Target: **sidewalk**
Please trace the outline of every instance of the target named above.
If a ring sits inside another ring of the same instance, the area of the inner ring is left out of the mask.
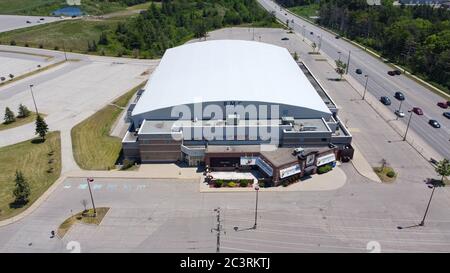
[[[285,192],[308,191],[326,191],[335,190],[343,186],[347,182],[347,177],[343,170],[338,166],[331,171],[327,173],[319,175],[317,174],[313,175],[309,178],[302,181],[297,182],[286,187],[281,186],[275,187],[264,188],[260,188],[260,191],[265,192]],[[253,187],[239,188],[210,188],[201,178],[199,188],[200,192],[205,193],[222,193],[253,192],[255,191]]]

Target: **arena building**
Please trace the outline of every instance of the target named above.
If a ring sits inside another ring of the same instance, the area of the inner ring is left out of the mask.
[[[277,183],[290,176],[314,173],[319,165],[332,164],[339,158],[351,158],[353,154],[351,143],[352,136],[338,118],[338,108],[320,84],[303,63],[295,61],[285,48],[254,41],[218,40],[192,43],[169,49],[165,53],[159,65],[151,75],[144,89],[130,107],[127,115],[132,125],[122,141],[124,158],[144,163],[159,162],[185,162],[192,166],[203,164],[214,170],[229,170],[258,168]]]

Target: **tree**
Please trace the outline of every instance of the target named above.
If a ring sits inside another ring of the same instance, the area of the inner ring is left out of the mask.
[[[4,119],[4,123],[7,124],[11,123],[15,121],[15,116],[13,112],[11,111],[9,107],[6,107],[5,112]]]
[[[98,43],[100,45],[106,45],[108,44],[108,40],[107,36],[105,32],[102,32],[100,35],[100,37]]]
[[[346,64],[340,60],[335,60],[336,64],[336,69],[335,67],[336,74],[337,72],[340,76],[339,80],[341,80],[343,76],[343,74],[345,74],[346,69],[347,65],[348,64]]]
[[[38,115],[36,119],[36,127],[35,134],[38,134],[44,141],[45,139],[45,137],[48,131],[48,126],[43,118],[39,115]]]
[[[441,182],[443,182],[445,176],[450,176],[450,161],[447,159],[442,159],[444,160],[439,161],[435,169],[436,172],[440,175],[441,175]]]
[[[19,106],[18,113],[18,117],[20,118],[24,118],[29,116],[31,112],[28,109],[25,105],[21,104]]]
[[[30,187],[28,183],[24,177],[21,171],[16,170],[15,179],[15,189],[13,190],[13,194],[15,197],[15,202],[16,204],[20,204],[22,205],[28,203],[29,199],[28,200],[30,193]]]
[[[299,56],[298,56],[297,52],[294,52],[294,53],[293,57],[295,61],[298,61],[299,60]]]

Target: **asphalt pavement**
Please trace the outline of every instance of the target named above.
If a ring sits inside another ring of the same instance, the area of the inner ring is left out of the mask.
[[[411,79],[403,75],[397,76],[389,76],[386,72],[393,69],[382,61],[369,54],[362,49],[342,39],[336,39],[334,35],[290,13],[282,8],[273,1],[269,0],[257,0],[265,8],[270,11],[274,11],[277,18],[283,22],[294,20],[290,25],[297,34],[302,35],[312,43],[320,44],[320,51],[335,60],[341,59],[342,61],[347,62],[349,53],[351,51],[349,70],[349,74],[364,86],[366,81],[364,75],[368,75],[367,90],[376,97],[387,96],[391,98],[392,104],[388,108],[393,112],[400,107],[400,102],[393,97],[395,91],[400,91],[405,94],[406,100],[402,103],[401,110],[406,113],[406,117],[402,119],[405,124],[408,120],[408,115],[407,111],[415,107],[419,107],[425,112],[423,116],[414,115],[409,128],[414,131],[428,143],[432,147],[444,157],[450,158],[450,120],[443,116],[443,112],[450,110],[441,109],[437,106],[437,102],[445,100],[429,90]],[[429,119],[436,119],[441,125],[441,129],[435,129],[428,124]],[[358,67],[363,71],[361,75],[354,73]]]
[[[59,17],[37,16],[31,16],[11,15],[0,15],[0,32],[4,32],[22,28],[24,28],[54,22],[64,20]]]

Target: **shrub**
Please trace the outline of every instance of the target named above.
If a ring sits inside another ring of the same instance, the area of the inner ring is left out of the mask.
[[[265,182],[263,181],[258,181],[258,186],[262,188],[265,187]]]
[[[15,46],[16,44],[15,40],[11,40],[10,43],[11,46]]]
[[[214,186],[217,188],[219,188],[223,186],[223,180],[217,180],[214,182]]]
[[[134,161],[126,159],[123,162],[123,166],[122,164],[121,170],[125,170],[130,168],[134,165]]]
[[[54,46],[54,50],[59,50],[59,47],[58,46]]]
[[[39,47],[41,50],[43,48],[43,44],[39,44],[38,48]]]
[[[29,47],[29,44],[27,43],[24,44],[25,47]]]
[[[387,172],[386,175],[387,176],[390,178],[391,178],[395,177],[396,173],[392,170],[391,170]]]
[[[238,185],[234,182],[230,182],[226,184],[228,185],[226,186],[231,187],[235,187]]]
[[[239,181],[239,186],[242,187],[247,187],[248,185],[248,181],[246,180],[243,180]]]
[[[329,172],[331,169],[332,171],[332,167],[329,165],[323,165],[325,166],[320,166],[317,171],[318,174],[321,174]]]

